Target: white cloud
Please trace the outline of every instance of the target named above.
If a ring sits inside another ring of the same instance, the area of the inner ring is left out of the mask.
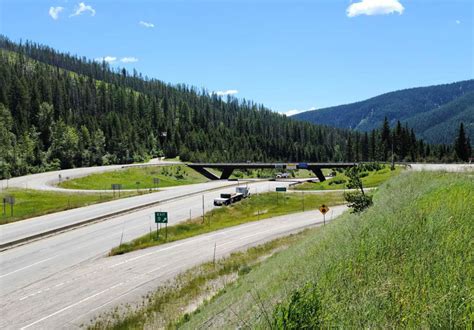
[[[82,2],[77,6],[75,8],[75,12],[69,16],[71,17],[80,15],[85,12],[89,11],[92,17],[93,16],[94,16],[96,12],[95,9],[91,8],[93,7],[89,5],[87,5],[83,2]]]
[[[215,91],[210,94],[214,94],[218,96],[234,95],[236,94],[240,91],[237,90],[227,90],[223,91]]]
[[[396,13],[402,14],[405,8],[403,6],[398,0],[363,0],[357,3],[353,3],[347,8],[346,12],[348,17],[353,17],[361,15],[369,15],[367,16],[376,15],[382,15]]]
[[[283,113],[285,115],[288,117],[296,115],[300,113],[302,113],[308,111],[316,110],[316,107],[312,107],[306,110],[293,109]]]
[[[61,13],[64,9],[63,7],[59,6],[57,7],[50,7],[49,11],[49,15],[55,20],[57,20],[59,17],[60,11]]]
[[[149,28],[153,28],[156,26],[152,23],[143,21],[140,21],[139,24],[144,27]]]
[[[124,63],[129,63],[138,62],[138,59],[134,57],[124,57],[119,60]]]
[[[100,57],[95,59],[95,61],[99,62],[103,62],[104,61],[109,63],[114,62],[117,60],[117,57],[110,56],[106,56],[104,57]]]
[[[457,25],[461,24],[461,21],[459,20],[454,21],[457,23],[455,24],[459,24]]]
[[[303,110],[293,109],[283,113],[284,114],[288,117],[293,116],[300,113],[304,112],[306,110]]]

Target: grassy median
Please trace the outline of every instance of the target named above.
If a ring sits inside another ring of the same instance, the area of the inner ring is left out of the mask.
[[[294,186],[294,190],[328,190],[343,189],[347,189],[346,185],[349,180],[347,176],[342,172],[337,172],[336,176],[323,182],[307,182]],[[384,167],[377,171],[368,171],[364,172],[362,180],[364,187],[376,187],[388,180],[398,175],[403,171],[402,167],[397,166],[394,171],[390,170],[389,166],[384,165]]]
[[[60,187],[70,189],[99,190],[111,190],[111,184],[122,184],[122,189],[144,189],[176,186],[183,185],[206,182],[207,179],[192,169],[184,165],[173,165],[171,166],[151,166],[131,167],[123,169],[101,173],[94,174],[80,178],[64,181],[59,184]],[[158,184],[154,183],[154,178],[160,179]]]
[[[190,329],[203,328],[341,328],[471,328],[474,321],[474,253],[473,243],[474,231],[474,181],[471,174],[454,174],[426,172],[416,173],[405,173],[382,185],[375,195],[374,206],[360,215],[346,214],[282,252],[270,258],[231,285],[225,287],[224,291],[181,322],[181,327]]]
[[[344,204],[344,199],[342,193],[338,192],[329,192],[324,194],[269,193],[257,195],[253,195],[242,201],[226,207],[220,207],[206,213],[204,219],[200,218],[192,219],[176,225],[168,227],[168,237],[166,242],[163,233],[158,237],[154,232],[143,236],[115,248],[110,253],[111,256],[166,243],[229,227],[238,225],[249,222],[296,212],[318,208],[322,204],[333,205]]]
[[[118,198],[118,194],[114,197],[113,193],[92,193],[88,194],[78,193],[70,193],[32,190],[24,189],[12,189],[4,190],[0,192],[0,203],[6,195],[15,197],[15,203],[13,206],[13,217],[11,214],[11,207],[7,203],[5,213],[3,213],[3,204],[0,212],[0,225],[38,216],[80,207],[112,200]],[[120,198],[138,195],[137,192],[122,192]]]

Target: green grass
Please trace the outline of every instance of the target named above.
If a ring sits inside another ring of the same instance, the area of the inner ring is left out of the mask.
[[[126,253],[132,251],[187,238],[201,234],[249,222],[291,213],[299,212],[303,211],[303,197],[304,201],[305,210],[315,209],[322,204],[335,205],[344,203],[344,201],[342,193],[328,193],[324,194],[304,194],[306,195],[291,193],[269,193],[257,195],[253,195],[246,199],[230,206],[217,208],[205,214],[205,222],[203,223],[202,218],[194,219],[172,226],[168,227],[168,238],[165,242],[163,231],[159,238],[155,233],[145,235],[115,248],[109,254],[114,255]]]
[[[241,252],[234,253],[223,259],[217,260],[215,264],[211,262],[194,267],[179,275],[174,280],[170,281],[160,288],[144,297],[143,303],[137,308],[130,306],[123,306],[111,312],[100,315],[88,325],[88,329],[122,329],[163,328],[174,329],[179,323],[187,319],[190,315],[184,311],[189,309],[191,303],[201,299],[207,302],[207,298],[211,297],[222,290],[225,286],[248,273],[266,258],[284,249],[311,234],[314,229],[309,229],[299,233],[276,239],[266,243]]]
[[[6,196],[15,196],[15,203],[13,207],[13,218],[10,212],[10,207],[8,204],[6,215],[0,212],[0,224],[5,224],[29,218],[70,209],[89,205],[109,201],[114,199],[113,193],[90,193],[92,194],[55,192],[21,189],[8,189],[0,192],[0,201]],[[121,192],[121,198],[137,195],[137,192]]]
[[[420,173],[406,172],[382,185],[374,195],[374,206],[360,215],[346,214],[287,249],[268,259],[235,283],[225,287],[224,292],[183,321],[182,328],[281,328],[304,328],[310,321],[312,327],[333,328],[472,328],[474,320],[474,222],[474,182],[472,174]]]
[[[288,173],[290,174],[289,178],[315,178],[316,176],[313,172],[305,169],[297,170],[270,169],[257,169],[241,170],[235,169],[233,173],[230,178],[237,178],[241,179],[252,178],[276,178],[277,173]],[[329,169],[324,169],[323,172],[325,175],[329,175],[330,171]]]
[[[327,180],[323,182],[307,182],[294,186],[294,190],[324,190],[347,189],[346,185],[348,181],[347,176],[343,173],[338,173],[335,177]],[[389,167],[387,166],[382,169],[377,171],[364,172],[369,174],[361,179],[364,187],[376,187],[393,177],[397,176],[403,171],[401,167],[396,167],[394,171],[391,171]]]
[[[100,190],[110,190],[112,184],[122,184],[122,189],[142,189],[155,188],[152,178],[159,178],[160,180],[158,187],[167,187],[190,184],[206,182],[206,178],[185,165],[174,165],[170,166],[148,166],[132,167],[114,171],[94,174],[84,177],[65,181],[59,184],[60,187],[71,189]]]

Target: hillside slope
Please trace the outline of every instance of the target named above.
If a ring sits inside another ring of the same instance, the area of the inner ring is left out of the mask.
[[[413,116],[406,121],[411,128],[420,133],[419,136],[433,143],[438,143],[449,144],[453,143],[453,137],[457,136],[460,123],[463,122],[467,134],[474,142],[474,92],[470,92],[436,109]]]
[[[100,63],[56,51],[48,47],[30,43],[20,45],[0,36],[0,148],[4,151],[0,156],[0,178],[53,169],[142,161],[150,157],[163,156],[171,157],[180,156],[183,161],[266,161],[270,160],[295,161],[342,161],[347,137],[353,133],[339,129],[298,122],[251,102],[232,98],[225,99],[184,85],[170,85],[158,80],[145,78],[140,74],[111,68],[105,63]]]
[[[380,187],[375,196],[374,206],[361,215],[347,214],[326,226],[315,231],[313,235],[268,259],[197,311],[188,321],[183,322],[183,328],[284,328],[289,329],[320,328],[466,328],[474,322],[474,251],[473,247],[474,227],[472,216],[474,212],[474,181],[469,174],[421,173],[404,173]]]
[[[452,143],[455,136],[452,127],[458,128],[461,121],[467,126],[473,126],[472,113],[473,100],[468,95],[474,91],[474,80],[468,80],[449,84],[407,89],[388,93],[374,97],[364,101],[306,112],[293,116],[296,119],[309,122],[328,125],[341,128],[347,128],[362,131],[369,131],[380,126],[386,116],[392,126],[399,120],[403,123],[407,122],[409,126],[414,128],[416,133],[424,137],[430,143]],[[469,138],[474,139],[473,130]],[[437,126],[442,123],[446,124],[443,126]],[[449,110],[445,108],[449,103]],[[470,106],[472,110],[466,111]],[[440,139],[437,134],[444,137]]]

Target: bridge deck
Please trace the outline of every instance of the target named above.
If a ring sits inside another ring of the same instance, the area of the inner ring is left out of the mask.
[[[306,169],[314,172],[320,181],[326,180],[321,170],[322,168],[346,168],[356,166],[358,163],[188,163],[187,166],[194,169],[211,180],[228,179],[232,173],[234,169],[256,169],[269,168],[282,170],[301,169]],[[205,168],[219,169],[223,171],[220,177],[209,171]]]

